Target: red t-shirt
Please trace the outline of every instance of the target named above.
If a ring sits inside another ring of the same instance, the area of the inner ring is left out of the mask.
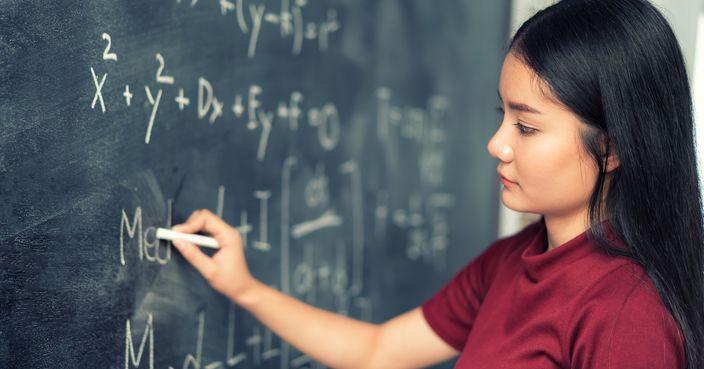
[[[546,253],[546,229],[544,223],[538,222],[511,237],[497,241],[461,271],[433,297],[422,305],[422,310],[426,320],[438,336],[461,353],[455,369],[545,369],[554,368],[629,369],[633,368],[662,369],[685,368],[685,359],[683,340],[679,326],[662,302],[650,279],[640,266],[626,259],[608,256],[601,252],[596,244],[587,240],[586,232]]]

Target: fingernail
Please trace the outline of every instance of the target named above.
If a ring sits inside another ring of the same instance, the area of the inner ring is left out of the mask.
[[[182,228],[182,224],[178,224],[178,225],[171,226],[173,227],[171,229],[175,231],[177,231]]]

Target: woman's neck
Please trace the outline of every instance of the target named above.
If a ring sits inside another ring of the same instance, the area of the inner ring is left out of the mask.
[[[588,211],[584,210],[577,214],[573,214],[568,216],[564,215],[544,215],[545,223],[547,231],[547,244],[548,242],[547,252],[562,245],[585,231],[589,228],[589,224]]]

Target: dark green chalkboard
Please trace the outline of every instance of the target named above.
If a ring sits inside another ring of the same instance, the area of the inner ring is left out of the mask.
[[[369,321],[380,322],[420,304],[495,238],[499,189],[492,160],[484,149],[497,123],[495,93],[508,30],[508,1],[349,0],[329,1],[300,0],[36,1],[5,0],[0,7],[0,368],[282,368],[321,367],[281,341],[252,317],[213,291],[167,242],[156,242],[153,230],[183,221],[193,209],[209,208],[246,234],[246,252],[254,276],[309,303]]]

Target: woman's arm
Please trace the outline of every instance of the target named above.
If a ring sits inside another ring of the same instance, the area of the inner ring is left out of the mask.
[[[197,246],[181,241],[172,242],[182,254],[206,279],[213,287],[247,310],[283,339],[311,357],[327,366],[335,368],[409,368],[422,367],[446,360],[457,354],[455,350],[440,339],[428,325],[419,307],[380,325],[367,323],[311,306],[265,285],[252,277],[247,268],[239,232],[206,209],[193,213],[183,225],[175,226],[174,230],[191,233],[205,231],[218,240],[220,248],[211,258],[202,252]]]

